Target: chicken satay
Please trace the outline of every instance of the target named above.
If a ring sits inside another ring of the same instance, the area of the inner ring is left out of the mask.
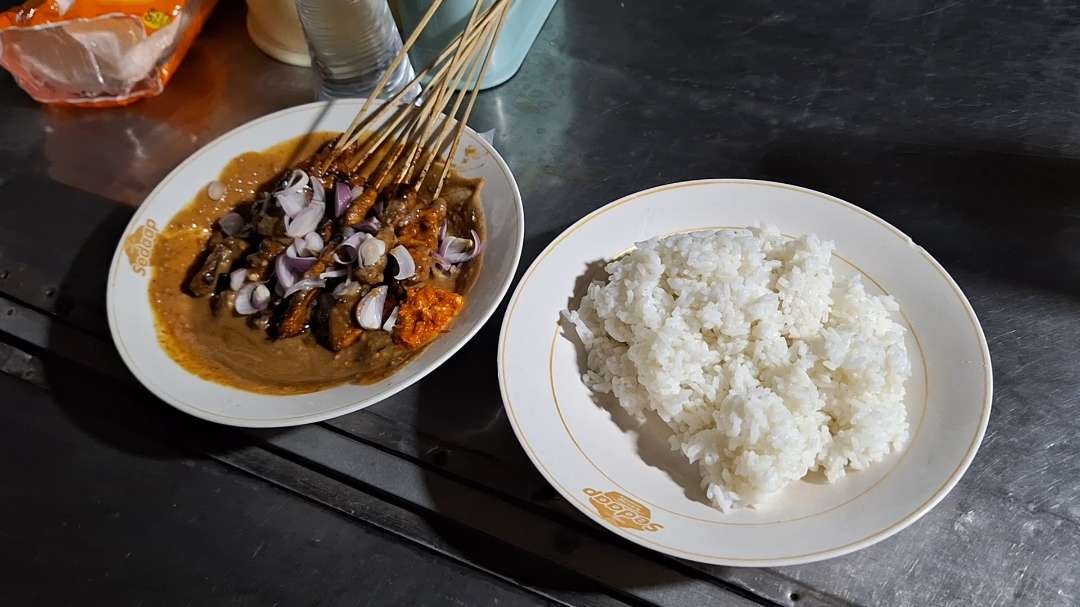
[[[320,290],[316,289],[308,289],[293,293],[286,302],[283,311],[276,324],[276,338],[280,339],[298,336],[307,329],[312,310]]]
[[[333,219],[328,219],[323,222],[323,224],[319,227],[318,232],[324,243],[330,241],[332,237],[334,229]]]
[[[439,236],[446,219],[446,205],[441,200],[434,202],[416,213],[415,218],[399,226],[397,230],[398,242],[406,247],[416,266],[416,273],[411,282],[415,283],[426,281],[429,276],[434,259],[433,255],[439,245]]]
[[[331,178],[334,174],[347,173],[347,167],[341,166],[340,159],[332,159],[337,141],[337,137],[322,144],[314,154],[310,157],[299,167],[310,175],[322,178]]]
[[[332,238],[325,241],[324,247],[320,252],[313,265],[304,273],[303,278],[308,279],[318,278],[327,268],[332,262],[337,248],[341,243],[341,238]]]
[[[211,311],[215,316],[220,316],[233,313],[236,297],[236,291],[229,289],[213,294],[210,299]]]
[[[189,282],[188,288],[191,293],[198,297],[207,296],[214,292],[221,276],[230,272],[237,259],[248,249],[249,245],[245,240],[237,237],[227,237],[216,229],[207,245],[207,252],[204,260]]]
[[[341,222],[342,225],[355,225],[364,221],[367,215],[377,201],[378,197],[378,193],[374,188],[369,186],[354,200],[350,204],[342,215]]]
[[[278,205],[273,203],[273,198],[266,194],[263,198],[255,202],[252,206],[252,226],[257,234],[264,237],[284,236],[284,214]]]
[[[284,252],[292,241],[285,237],[268,237],[261,239],[257,251],[247,256],[246,267],[248,271],[247,281],[252,282],[263,281],[269,273],[270,265],[278,255]]]
[[[275,334],[278,339],[293,337],[302,333],[307,328],[313,308],[321,289],[312,288],[292,293],[281,307],[282,311],[276,324]],[[326,244],[314,263],[304,274],[303,279],[310,279],[317,278],[328,266],[332,260],[335,250],[340,243],[340,239],[334,239]]]
[[[439,235],[446,220],[447,210],[445,203],[441,201],[436,201],[417,211],[409,221],[395,225],[397,240],[408,248],[412,246],[422,246],[432,249],[437,249],[439,242]]]
[[[384,189],[382,210],[378,218],[385,224],[396,228],[410,220],[424,205],[422,200],[408,184],[397,184]]]
[[[353,313],[358,302],[370,288],[365,285],[345,293],[338,297],[324,297],[321,303],[324,305],[324,318],[320,319],[325,331],[325,343],[331,350],[338,352],[356,343],[365,331],[355,324]]]

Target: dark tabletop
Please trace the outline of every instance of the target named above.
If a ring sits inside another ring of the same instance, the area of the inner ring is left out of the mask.
[[[114,352],[104,319],[105,270],[133,209],[166,173],[200,145],[253,117],[313,99],[311,72],[272,62],[249,44],[239,3],[222,3],[163,95],[124,109],[78,111],[40,107],[0,74],[0,391],[7,416],[0,426],[0,595],[6,604],[299,604],[842,605],[1074,605],[1080,603],[1080,329],[1080,196],[1072,183],[1080,168],[1080,6],[1072,2],[967,2],[952,0],[849,2],[562,0],[553,12],[518,76],[482,96],[472,126],[492,130],[522,189],[527,229],[522,268],[569,223],[618,196],[662,183],[705,177],[759,177],[815,188],[858,204],[902,229],[940,261],[968,295],[985,329],[994,364],[995,392],[989,431],[970,470],[947,499],[909,529],[864,551],[820,563],[774,569],[742,569],[700,565],[646,552],[598,528],[562,501],[534,470],[514,438],[500,405],[494,351],[502,310],[456,356],[418,384],[369,409],[321,424],[279,431],[244,431],[207,424],[174,411],[139,387]]]

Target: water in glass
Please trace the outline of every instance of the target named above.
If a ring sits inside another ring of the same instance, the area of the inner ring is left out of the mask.
[[[320,96],[324,98],[353,97],[366,97],[372,92],[378,80],[402,48],[402,38],[392,17],[387,0],[296,0],[297,8],[314,66],[320,77]],[[409,60],[405,58],[390,77],[381,97],[386,97],[395,93],[415,75]],[[420,91],[417,87],[407,95],[408,101]]]

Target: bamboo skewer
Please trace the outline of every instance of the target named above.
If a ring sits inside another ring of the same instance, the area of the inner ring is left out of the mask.
[[[452,39],[450,44],[428,65],[394,95],[386,101],[372,113],[365,116],[366,111],[370,104],[366,101],[348,129],[344,133],[335,147],[335,151],[340,151],[352,144],[361,136],[363,129],[393,104],[400,102],[404,95],[418,83],[424,77],[434,69],[439,68],[432,79],[433,83],[442,76],[449,65],[446,61],[450,54],[451,48],[458,40],[465,39],[470,50],[474,46],[480,37],[481,32],[475,31],[471,33],[463,31]],[[496,4],[487,9],[476,25],[485,26],[490,23],[497,15]],[[374,98],[374,94],[368,97],[368,101]]]
[[[422,184],[434,160],[441,152],[446,142],[446,138],[449,134],[453,126],[453,118],[457,113],[466,94],[466,89],[462,88],[456,92],[454,106],[450,111],[444,115],[438,131],[432,134],[431,138],[426,142],[424,147],[427,151],[424,163],[413,183],[414,190],[418,190]],[[467,81],[472,82],[478,81],[479,69],[483,63],[478,61],[473,64],[472,69]]]
[[[382,145],[412,113],[412,108],[408,105],[400,105],[391,118],[386,121],[382,126],[357,149],[347,148],[344,154],[349,157],[342,163],[351,168],[350,173],[362,166]]]
[[[422,184],[432,163],[442,151],[446,143],[446,137],[452,129],[455,123],[454,119],[467,92],[463,87],[456,94],[454,106],[451,111],[443,116],[442,124],[438,132],[437,136],[433,135],[424,146],[428,151],[426,160],[415,182],[417,188]],[[478,86],[480,77],[477,70],[484,64],[478,61],[474,64],[473,69],[467,81],[475,83],[474,86]]]
[[[412,85],[408,85],[394,97],[388,100],[360,123],[360,129],[348,138],[343,135],[339,140],[346,140],[345,152],[357,159],[361,164],[371,154],[388,135],[401,125],[403,117],[395,117],[387,120],[370,136],[364,141],[359,143],[359,149],[352,151],[352,146],[363,134],[363,130],[366,125],[389,109],[394,107],[403,92]],[[444,81],[452,64],[448,61],[441,65],[429,84],[429,88],[436,87]],[[482,40],[481,32],[475,32],[466,37],[466,52],[472,52]],[[322,168],[327,168],[340,154],[331,154]],[[401,105],[395,107],[404,108],[409,112],[412,105]],[[417,79],[433,67],[429,66],[417,76]],[[448,49],[443,54],[449,56]],[[479,21],[484,24],[484,18]]]
[[[405,121],[414,117],[414,106],[410,104],[399,105],[395,114],[387,120],[362,142],[357,149],[353,150],[351,144],[345,148],[345,153],[353,158],[346,164],[353,166],[363,163],[390,136],[397,132]],[[437,80],[432,80],[439,83],[446,74],[440,73]],[[331,157],[328,162],[333,162],[335,157]],[[391,107],[389,103],[384,108]]]
[[[398,178],[398,182],[405,182],[408,175],[412,170],[418,152],[429,138],[435,125],[434,117],[441,113],[447,103],[452,96],[452,91],[458,88],[466,71],[466,66],[475,59],[469,54],[465,53],[465,37],[462,38],[458,45],[451,63],[451,72],[455,71],[455,66],[461,66],[451,85],[449,77],[436,93],[438,98],[435,104],[435,111],[430,114],[429,119],[425,123],[423,131],[417,139],[411,142],[409,151],[405,158],[404,166]],[[475,24],[481,6],[481,2],[476,2],[465,28],[464,32],[471,32]],[[456,112],[456,106],[452,112]]]
[[[404,131],[398,138],[386,162],[380,169],[377,177],[374,181],[374,186],[377,190],[386,185],[386,178],[389,177],[404,151],[422,140],[422,135],[432,117],[438,115],[445,106],[447,97],[445,93],[447,86],[456,86],[465,70],[467,62],[463,60],[457,65],[452,65],[445,79],[433,90],[429,88],[429,95],[421,105],[419,111],[415,112]],[[450,85],[451,77],[454,84]],[[406,167],[408,157],[406,154]]]
[[[480,83],[486,75],[512,0],[494,0],[486,10],[481,9],[486,0],[476,0],[463,31],[452,39],[436,58],[395,95],[373,107],[374,101],[382,92],[391,72],[396,69],[443,1],[435,0],[382,77],[348,128],[337,140],[321,167],[324,171],[333,166],[342,167],[351,175],[374,163],[374,167],[364,170],[366,186],[379,193],[393,179],[418,191],[442,151],[449,148],[433,191],[435,199],[440,194],[451,167],[467,122],[475,106]],[[419,103],[399,104],[405,93],[428,74],[432,74],[424,98]],[[372,131],[367,130],[376,120],[380,122]]]
[[[378,98],[391,76],[400,65],[413,45],[443,2],[443,0],[434,0],[414,30],[403,45],[401,50],[381,76],[372,92],[368,97],[346,132],[352,131],[365,114],[373,100]]]
[[[463,115],[459,121],[457,131],[452,139],[452,143],[435,189],[433,198],[438,198],[449,171],[463,132],[468,120],[475,105],[480,83],[486,74],[500,34],[508,13],[511,0],[505,0],[502,12],[496,23],[495,30],[488,45],[482,68],[470,96],[469,102]],[[438,149],[433,152],[438,155]]]

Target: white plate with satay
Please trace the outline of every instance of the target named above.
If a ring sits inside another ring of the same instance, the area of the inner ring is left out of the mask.
[[[486,46],[499,26],[504,2],[477,15],[439,58],[416,77],[428,81],[424,96],[412,103],[403,102],[403,92],[384,101],[346,100],[312,103],[280,111],[237,127],[191,155],[151,192],[132,218],[116,250],[108,278],[108,320],[120,356],[142,384],[166,402],[194,416],[229,425],[256,427],[297,425],[335,417],[378,402],[421,379],[463,346],[483,326],[506,292],[518,265],[524,231],[521,197],[510,169],[490,143],[465,126],[475,102],[475,86],[487,61]]]

